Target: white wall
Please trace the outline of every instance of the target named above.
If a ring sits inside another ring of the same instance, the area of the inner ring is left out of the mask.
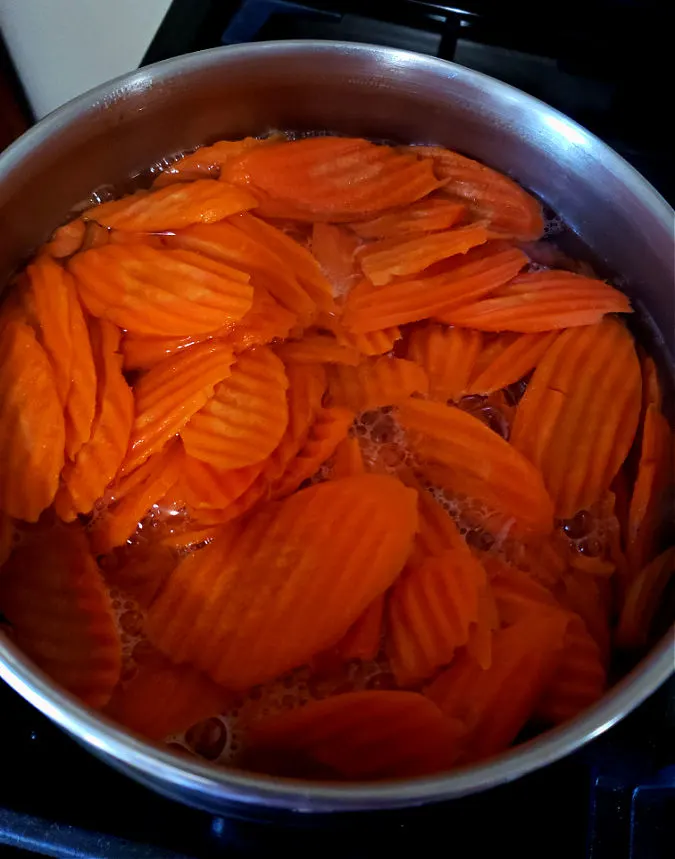
[[[137,67],[171,4],[171,0],[0,0],[0,26],[14,63],[35,114],[39,118],[66,101],[100,83]]]

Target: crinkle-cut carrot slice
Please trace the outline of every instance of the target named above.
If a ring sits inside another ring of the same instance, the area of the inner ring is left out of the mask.
[[[429,379],[429,393],[432,399],[457,401],[467,393],[469,380],[482,345],[482,336],[480,332],[459,328],[448,328],[438,325],[430,325],[414,329],[409,338],[407,357],[421,366],[425,371]]]
[[[644,418],[638,471],[630,501],[627,530],[625,534],[627,562],[633,575],[637,574],[655,555],[663,525],[665,496],[669,487],[675,480],[671,458],[671,432],[668,422],[653,402],[648,404]]]
[[[14,530],[12,519],[0,510],[0,568],[10,556],[13,546]]]
[[[440,185],[433,172],[432,164],[398,152],[391,147],[377,145],[363,139],[324,136],[304,139],[254,149],[226,165],[222,175],[227,181],[248,186],[255,192],[260,191],[276,202],[306,214],[311,220],[348,221],[371,216],[388,209],[409,204],[424,197]]]
[[[106,704],[119,678],[121,669],[121,647],[109,596],[99,570],[89,551],[85,538],[80,530],[63,528],[15,550],[0,579],[0,601],[3,613],[11,625],[12,636],[25,653],[53,679],[90,706],[99,708]]]
[[[355,334],[343,326],[340,318],[334,315],[322,314],[317,318],[317,327],[331,331],[341,345],[356,349],[360,354],[368,356],[381,355],[391,351],[395,343],[402,337],[400,329],[396,326],[363,334]]]
[[[153,182],[153,188],[161,188],[174,183],[190,181],[197,179],[210,178],[215,179],[219,177],[223,166],[227,161],[238,157],[249,149],[271,142],[278,142],[284,136],[275,134],[265,138],[248,137],[238,140],[222,140],[206,146],[201,146],[194,151],[184,155],[162,170]]]
[[[193,550],[205,547],[219,534],[219,526],[201,527],[192,525],[183,530],[178,530],[162,538],[161,542],[166,548],[180,551],[185,550]]]
[[[174,490],[181,499],[193,510],[204,508],[225,508],[242,496],[254,482],[263,468],[262,462],[238,468],[228,469],[221,469],[210,463],[189,455],[185,455],[181,469],[179,481]]]
[[[165,495],[177,482],[180,475],[183,457],[180,446],[174,443],[152,456],[129,477],[123,480],[119,487],[114,487],[109,490],[111,496],[119,499],[95,520],[91,533],[92,546],[97,554],[106,553],[115,547],[123,545],[136,531],[139,523],[154,503]]]
[[[663,396],[657,368],[653,358],[646,354],[641,357],[641,367],[643,383],[643,407],[646,411],[649,405],[654,405],[658,411],[662,408]]]
[[[220,469],[234,469],[252,465],[267,458],[278,445],[285,431],[288,421],[288,411],[286,393],[288,382],[283,362],[267,347],[259,347],[239,355],[229,375],[217,385],[213,395],[180,431],[187,453]]]
[[[574,717],[601,698],[605,690],[607,679],[602,655],[598,645],[590,634],[581,618],[575,616],[569,622],[565,635],[558,665],[537,704],[535,713],[538,719],[556,725]]]
[[[317,222],[313,224],[311,243],[311,251],[332,286],[334,295],[339,296],[347,293],[359,277],[359,270],[356,259],[356,252],[361,245],[361,241],[352,232],[341,226]]]
[[[105,710],[106,715],[133,731],[153,740],[160,741],[172,734],[184,731],[197,723],[226,709],[233,695],[201,673],[190,667],[174,665],[159,653],[155,652],[138,667],[137,673],[129,681],[118,684]]]
[[[505,556],[512,565],[527,573],[540,584],[550,589],[556,585],[568,571],[571,562],[569,541],[557,530],[543,537],[536,535],[532,538],[513,540],[509,540],[504,544]]]
[[[367,359],[357,367],[335,366],[329,368],[329,392],[333,405],[346,407],[358,412],[398,403],[414,393],[427,394],[429,383],[425,370],[413,361],[386,356],[380,356]]]
[[[416,527],[415,495],[394,479],[374,474],[325,482],[301,491],[282,501],[261,505],[249,516],[236,538],[216,538],[209,546],[181,562],[150,609],[146,628],[151,642],[177,663],[189,662],[225,686],[239,690],[271,679],[335,644],[370,603],[390,586],[405,562]]]
[[[358,660],[367,661],[375,659],[380,650],[382,638],[385,602],[385,595],[382,594],[375,599],[356,620],[336,646],[337,652],[343,660]]]
[[[412,686],[432,676],[438,668],[451,662],[457,648],[467,645],[471,625],[478,620],[479,593],[486,581],[484,569],[466,546],[427,558],[418,566],[408,567],[394,585],[388,601],[387,614],[388,641],[387,646],[391,667],[400,686]]]
[[[48,242],[44,245],[43,249],[44,253],[56,259],[61,259],[70,256],[80,250],[85,238],[86,224],[82,218],[75,218],[75,219],[57,228]]]
[[[37,326],[39,340],[43,346],[54,369],[57,391],[65,409],[66,433],[66,455],[72,459],[83,444],[89,440],[96,406],[96,374],[88,330],[72,276],[48,256],[40,256],[27,269],[29,289],[24,299],[31,318]]]
[[[467,654],[477,662],[483,670],[490,669],[492,662],[492,646],[493,634],[500,626],[500,618],[493,592],[488,581],[479,592],[477,618],[470,626],[466,649]]]
[[[601,580],[571,568],[555,586],[553,591],[556,598],[562,606],[580,616],[589,632],[593,637],[599,648],[605,665],[609,662],[611,643],[610,618],[614,603],[613,582],[607,579]]]
[[[495,294],[442,313],[442,319],[447,322],[486,331],[510,331],[526,333],[534,333],[598,323],[607,313],[631,313],[632,309],[628,298],[621,292],[602,281],[563,271],[544,271],[521,274]]]
[[[285,363],[291,362],[300,363],[331,363],[342,364],[354,367],[360,363],[363,356],[356,348],[343,345],[331,334],[309,333],[299,340],[288,340],[277,347],[276,352]]]
[[[492,557],[486,564],[499,616],[503,624],[510,625],[534,615],[539,617],[548,616],[551,612],[556,614],[564,611],[550,590],[537,581],[529,574],[502,562]]]
[[[354,419],[354,412],[348,409],[335,407],[320,409],[311,427],[307,438],[295,457],[289,462],[280,478],[271,484],[271,498],[281,498],[293,492],[306,480],[314,476],[319,469],[333,454],[339,443],[345,439]]]
[[[192,347],[155,365],[135,384],[134,391],[136,411],[128,456],[123,465],[123,474],[129,474],[152,454],[158,451],[174,436],[183,430],[192,417],[204,407],[214,395],[217,385],[230,376],[234,358],[230,347],[218,341],[209,341]]]
[[[447,719],[433,703],[420,694],[412,692],[374,690],[340,694],[260,721],[252,726],[248,766],[279,775],[341,777],[352,779],[370,779],[421,775],[444,770],[452,766],[461,749],[462,727],[456,720]]]
[[[384,286],[396,278],[402,278],[418,274],[434,264],[452,257],[465,254],[473,247],[484,244],[488,239],[488,233],[482,225],[476,224],[437,233],[431,233],[421,237],[395,242],[393,248],[387,240],[367,246],[360,256],[361,268],[368,279],[376,286]]]
[[[364,239],[381,239],[397,237],[408,238],[415,234],[437,232],[454,227],[465,216],[466,208],[462,203],[458,203],[439,197],[435,197],[418,201],[405,208],[384,214],[371,220],[352,223],[350,227],[359,236]]]
[[[621,609],[618,625],[615,636],[615,643],[618,647],[630,649],[642,647],[648,642],[652,623],[663,593],[675,571],[675,545],[663,552],[643,568],[629,585]]]
[[[96,414],[93,422],[90,440],[83,445],[72,461],[66,462],[61,475],[61,484],[55,499],[55,508],[58,515],[66,521],[72,521],[78,513],[89,513],[117,473],[127,452],[134,416],[134,402],[133,395],[122,373],[121,365],[122,359],[118,351],[121,333],[117,327],[103,320],[91,320],[90,330],[98,381]]]
[[[544,222],[540,204],[518,184],[503,174],[485,165],[450,150],[439,147],[415,146],[407,150],[426,158],[433,158],[435,174],[443,181],[443,191],[456,199],[461,199],[476,218],[488,220],[492,230],[525,241],[531,241],[540,238],[544,230]]]
[[[466,759],[484,759],[507,748],[531,716],[537,703],[558,665],[569,620],[563,613],[542,617],[531,616],[494,633],[492,643],[492,661],[489,669],[484,669],[465,652],[458,654],[450,667],[437,677],[424,692],[450,717],[462,721],[468,730]]]
[[[146,609],[155,597],[178,562],[177,553],[162,541],[154,540],[150,542],[126,543],[99,557],[99,562],[106,582],[111,589],[116,589],[133,598],[141,609]]]
[[[251,309],[254,289],[249,282],[249,275],[191,251],[179,249],[160,250],[143,244],[110,245],[76,254],[68,262],[69,269],[75,276],[80,298],[90,314],[108,320],[127,330],[152,336],[183,336],[209,332],[226,323],[240,320]]]
[[[83,216],[85,220],[93,220],[106,227],[128,232],[156,232],[181,229],[199,223],[213,223],[257,206],[257,199],[243,188],[209,179],[200,179],[192,182],[172,184],[167,187],[151,191],[139,191],[131,195],[96,206],[86,211]]]
[[[0,339],[0,448],[3,453],[3,465],[0,471],[0,509],[14,518],[36,522],[43,510],[51,504],[58,487],[59,475],[64,463],[65,428],[62,407],[56,389],[54,372],[45,351],[39,343],[32,328],[24,322],[12,321],[7,324]]]
[[[472,394],[489,394],[509,386],[529,374],[537,365],[557,338],[558,331],[516,335],[500,335],[495,342],[504,348],[498,348],[498,352],[482,366],[475,365],[472,377],[468,383],[466,392]]]
[[[491,507],[511,518],[513,530],[546,534],[552,530],[553,522],[552,505],[540,473],[522,454],[475,417],[457,408],[434,402],[411,398],[397,406],[397,413],[413,448],[422,459],[438,462],[451,470],[457,492],[483,501]]]
[[[554,503],[556,517],[570,519],[580,510],[588,510],[607,490],[632,445],[640,414],[641,388],[640,367],[632,336],[618,320],[609,318],[596,325],[570,329],[561,334],[540,362],[517,409],[511,433],[511,444],[539,468]]]
[[[346,436],[338,445],[335,450],[332,458],[331,477],[337,479],[350,476],[354,476],[365,473],[365,467],[361,450],[360,444],[357,437],[353,436]]]
[[[354,288],[347,299],[343,318],[344,326],[356,333],[365,333],[434,317],[446,322],[445,312],[477,299],[493,291],[514,277],[527,263],[527,257],[523,252],[502,242],[489,242],[443,265],[441,272],[412,280],[395,281],[382,288]]]

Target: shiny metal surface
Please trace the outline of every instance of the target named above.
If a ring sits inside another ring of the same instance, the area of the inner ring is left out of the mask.
[[[99,186],[122,181],[167,155],[216,138],[258,134],[274,128],[330,131],[408,142],[433,142],[460,149],[512,175],[548,202],[599,257],[625,278],[628,292],[642,301],[657,323],[672,358],[675,354],[675,289],[672,209],[628,164],[587,131],[548,106],[508,86],[467,69],[427,57],[379,47],[336,43],[274,42],[217,49],[170,60],[101,86],[53,113],[0,156],[0,283],[41,242],[75,205]],[[645,699],[674,669],[671,633],[594,707],[574,720],[488,762],[430,778],[365,785],[333,785],[253,776],[186,759],[135,737],[62,691],[0,635],[0,675],[30,702],[106,761],[167,795],[218,812],[231,803],[308,812],[392,808],[452,798],[504,783],[561,757],[602,732]]]

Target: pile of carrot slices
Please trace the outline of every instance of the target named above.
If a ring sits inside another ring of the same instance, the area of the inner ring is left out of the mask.
[[[613,648],[640,649],[659,631],[654,622],[675,565],[667,512],[673,491],[673,433],[663,413],[663,377],[625,324],[632,305],[623,293],[553,247],[557,269],[537,263],[552,249],[539,202],[505,175],[441,147],[395,147],[331,135],[292,140],[280,135],[216,143],[181,157],[136,193],[94,206],[59,228],[10,285],[0,311],[0,617],[3,631],[64,688],[150,739],[161,740],[235,707],[242,697],[301,669],[310,674],[332,665],[334,694],[247,722],[239,765],[282,775],[358,779],[415,776],[490,757],[511,745],[528,723],[553,726],[580,713],[604,695]],[[370,665],[380,680],[358,685]]]

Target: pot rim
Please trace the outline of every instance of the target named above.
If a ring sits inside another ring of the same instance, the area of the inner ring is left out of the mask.
[[[139,776],[149,775],[171,788],[188,791],[187,800],[200,796],[216,802],[231,802],[304,812],[359,811],[404,807],[458,797],[503,784],[557,760],[608,729],[656,690],[675,670],[672,641],[674,626],[643,660],[593,706],[566,723],[485,762],[423,778],[351,783],[312,782],[259,775],[185,758],[139,737],[86,705],[60,687],[30,661],[13,642],[0,632],[0,676],[18,693],[67,732]],[[545,113],[558,132],[600,152],[624,184],[641,197],[658,219],[670,224],[675,214],[666,201],[630,164],[587,130],[545,103],[487,75],[436,58],[380,46],[331,41],[293,40],[220,47],[166,60],[109,81],[76,98],[49,114],[0,155],[0,182],[54,134],[101,106],[168,80],[186,70],[210,67],[218,57],[244,55],[249,59],[271,51],[281,56],[300,53],[368,54],[375,57],[384,70],[393,66],[399,69],[413,65],[487,87]]]

